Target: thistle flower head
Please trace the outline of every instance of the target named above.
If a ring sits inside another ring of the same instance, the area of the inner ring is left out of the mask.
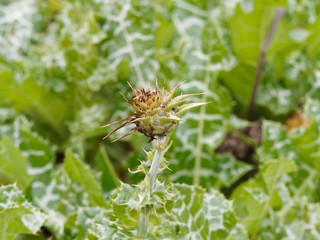
[[[151,142],[156,136],[163,136],[175,129],[182,120],[180,117],[188,110],[195,107],[206,104],[207,103],[198,103],[184,104],[188,101],[187,98],[193,96],[200,95],[203,93],[182,95],[173,98],[175,91],[185,82],[181,82],[169,92],[165,91],[164,86],[161,91],[156,83],[156,89],[151,89],[145,90],[144,88],[137,90],[128,83],[132,90],[134,95],[132,98],[130,94],[128,98],[122,94],[124,98],[132,107],[132,113],[127,118],[116,121],[105,126],[108,126],[122,122],[125,122],[110,132],[104,139],[108,137],[113,133],[122,128],[131,124],[135,124],[135,126],[127,133],[112,142],[117,141],[137,131],[149,137]]]

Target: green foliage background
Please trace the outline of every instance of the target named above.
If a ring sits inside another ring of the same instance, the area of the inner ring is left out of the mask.
[[[178,0],[161,1],[157,0],[46,0],[10,0],[0,2],[0,184],[0,239],[46,239],[46,231],[57,239],[134,239],[139,213],[139,193],[130,186],[139,182],[144,175],[128,173],[128,168],[136,170],[140,159],[147,159],[141,149],[150,149],[147,138],[137,132],[115,144],[101,140],[109,129],[101,126],[127,116],[129,107],[119,94],[129,92],[127,81],[138,88],[154,86],[156,78],[161,84],[165,79],[168,90],[182,80],[188,80],[181,88],[182,93],[203,92],[207,93],[194,101],[211,102],[185,115],[184,120],[172,136],[173,144],[166,156],[171,171],[165,171],[165,176],[174,182],[169,193],[160,182],[158,188],[159,194],[172,194],[168,200],[168,213],[162,212],[151,223],[149,239],[320,239],[319,169],[320,145],[320,2],[311,0],[232,0],[208,1]],[[249,126],[246,117],[260,50],[278,7],[283,7],[285,11],[268,50],[255,105],[256,118],[262,119],[262,144],[256,147],[255,158],[259,171],[256,175],[235,188],[227,200],[220,192],[234,184],[239,178],[252,169],[252,165],[237,160],[230,154],[216,155],[215,151],[229,130]],[[296,111],[300,111],[309,119],[309,126],[286,131],[282,123]],[[119,131],[114,138],[124,133]]]

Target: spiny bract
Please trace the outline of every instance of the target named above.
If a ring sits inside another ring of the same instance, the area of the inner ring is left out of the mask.
[[[149,137],[153,140],[157,136],[163,136],[175,129],[182,120],[180,117],[188,110],[194,107],[206,104],[207,103],[200,103],[184,104],[189,100],[185,100],[189,97],[203,94],[204,93],[181,95],[173,98],[175,91],[185,82],[181,81],[178,85],[168,92],[164,90],[164,86],[160,92],[157,82],[156,85],[156,89],[148,89],[147,92],[144,88],[137,90],[128,83],[134,94],[133,99],[129,93],[130,100],[122,94],[124,98],[132,107],[132,113],[127,118],[105,125],[108,126],[125,121],[127,121],[110,132],[104,139],[109,137],[113,133],[123,127],[132,124],[137,125],[127,133],[112,142],[117,141],[131,134],[136,131],[138,131]]]

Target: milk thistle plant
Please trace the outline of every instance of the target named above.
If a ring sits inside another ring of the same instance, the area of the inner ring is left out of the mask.
[[[151,89],[145,90],[144,88],[137,90],[129,84],[133,92],[134,96],[127,97],[122,94],[124,98],[132,107],[132,112],[128,117],[111,123],[105,126],[110,126],[122,122],[124,122],[109,133],[105,138],[108,138],[111,134],[124,127],[132,124],[136,125],[124,135],[114,140],[113,142],[117,141],[137,131],[145,135],[150,138],[149,142],[156,140],[153,151],[147,153],[148,157],[147,161],[141,163],[136,172],[144,172],[145,178],[137,187],[140,192],[137,202],[140,215],[139,221],[137,227],[137,237],[146,237],[148,232],[148,225],[151,211],[153,210],[156,216],[159,211],[162,207],[166,211],[173,196],[168,189],[164,191],[158,191],[166,186],[157,180],[158,173],[167,167],[167,163],[164,158],[164,155],[171,145],[172,141],[167,138],[167,134],[173,131],[179,124],[184,113],[193,108],[207,103],[194,103],[186,104],[188,98],[194,96],[204,94],[200,93],[174,96],[175,92],[184,82],[182,81],[170,91],[166,91],[163,86],[161,91],[156,83],[156,89]],[[161,163],[163,167],[160,169]],[[121,204],[127,204],[123,202]]]

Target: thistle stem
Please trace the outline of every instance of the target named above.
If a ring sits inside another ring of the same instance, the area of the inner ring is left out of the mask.
[[[161,149],[160,145],[165,142],[166,138],[165,136],[163,137],[158,137],[157,140],[157,146],[153,160],[149,171],[150,183],[150,196],[152,196],[152,194],[155,182],[156,177],[162,160],[164,155],[164,151],[165,150]]]
[[[152,195],[155,182],[158,171],[165,152],[162,146],[161,148],[161,145],[165,142],[166,138],[165,136],[163,137],[158,137],[157,140],[157,144],[156,149],[151,166],[149,171],[150,185],[150,193],[149,197],[151,198]],[[140,216],[137,228],[137,237],[141,238],[145,238],[147,235],[150,212],[151,207],[148,204],[147,206],[143,208],[140,214]]]
[[[140,214],[140,216],[137,228],[137,237],[140,238],[145,238],[147,235],[148,225],[150,213],[150,206],[147,206],[143,208]]]

